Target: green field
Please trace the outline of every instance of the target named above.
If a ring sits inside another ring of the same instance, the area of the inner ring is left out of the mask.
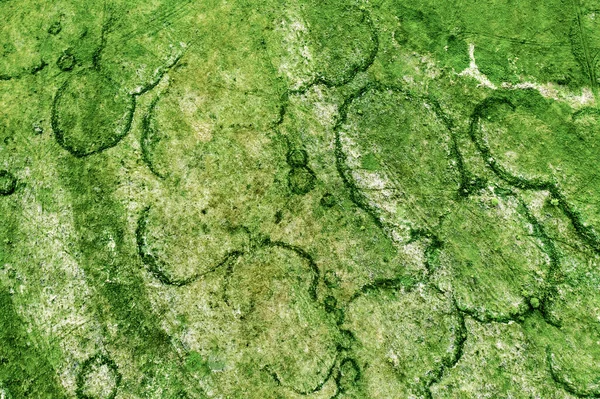
[[[600,398],[600,106],[600,4],[591,0],[254,0],[102,0],[0,0],[0,399],[108,399],[261,398],[368,399],[516,398],[531,399]]]

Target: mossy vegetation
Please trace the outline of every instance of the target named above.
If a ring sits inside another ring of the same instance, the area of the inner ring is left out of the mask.
[[[406,0],[111,1],[0,1],[0,292],[0,398],[147,399],[218,398],[600,398],[599,272],[600,262],[600,112],[596,102],[599,74],[598,5],[591,1]]]
[[[436,111],[441,112],[437,103],[398,88],[373,86],[365,89],[344,103],[336,138],[339,166],[349,186],[353,188],[358,201],[375,205],[372,210],[383,223],[395,226],[400,230],[428,229],[438,224],[441,217],[448,212],[458,186],[457,169],[450,164],[451,134],[443,119]]]
[[[346,389],[351,397],[384,397],[397,395],[403,397],[424,397],[430,385],[439,379],[445,369],[454,365],[460,355],[461,347],[466,333],[460,313],[456,312],[451,297],[440,293],[431,287],[421,286],[393,289],[384,287],[374,290],[370,290],[354,300],[348,307],[344,327],[351,331],[356,339],[351,350],[357,369],[362,370],[353,389]]]
[[[445,219],[439,234],[443,244],[435,255],[435,261],[431,263],[434,278],[441,290],[452,292],[459,308],[476,319],[482,321],[509,321],[528,311],[531,297],[538,301],[544,287],[545,278],[550,267],[550,259],[544,252],[544,243],[534,233],[534,227],[530,224],[523,208],[514,197],[499,198],[490,193],[479,196],[472,196],[462,201],[454,212]]]
[[[101,72],[95,69],[89,69],[72,76],[60,87],[55,96],[52,112],[52,127],[58,143],[76,157],[84,157],[101,151],[114,146],[127,134],[130,128],[135,108],[135,98],[121,89]],[[63,69],[68,67],[58,65]]]

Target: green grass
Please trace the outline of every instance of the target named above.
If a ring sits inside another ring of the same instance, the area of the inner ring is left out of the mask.
[[[112,1],[105,2],[0,0],[0,397],[10,398],[396,398],[583,398],[600,396],[598,258],[600,251],[599,115],[596,100],[599,70],[598,7],[592,1],[404,0]]]

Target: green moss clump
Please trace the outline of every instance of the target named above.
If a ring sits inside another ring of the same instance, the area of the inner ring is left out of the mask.
[[[10,172],[6,170],[0,170],[0,195],[4,196],[12,194],[15,190],[17,182],[16,177]]]

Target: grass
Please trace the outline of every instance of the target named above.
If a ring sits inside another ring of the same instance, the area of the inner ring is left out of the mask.
[[[0,396],[16,398],[287,398],[600,397],[597,265],[600,251],[599,112],[596,103],[598,73],[597,6],[588,1],[450,0],[203,1],[16,2],[0,1],[0,221]]]

